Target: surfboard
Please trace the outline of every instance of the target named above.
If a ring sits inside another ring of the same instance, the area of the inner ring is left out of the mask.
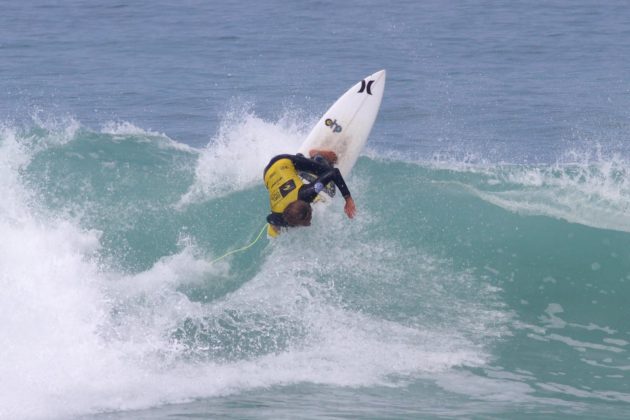
[[[344,93],[323,115],[297,151],[308,157],[310,149],[333,150],[337,155],[339,161],[335,164],[345,178],[349,175],[366,143],[379,111],[384,91],[386,76],[386,70],[381,70],[358,82]]]

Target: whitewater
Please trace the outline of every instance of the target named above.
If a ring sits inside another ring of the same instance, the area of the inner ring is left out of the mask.
[[[128,124],[108,124],[96,132],[73,120],[25,129],[3,127],[2,135],[2,253],[3,416],[7,418],[74,415],[145,408],[300,384],[359,389],[407,387],[427,382],[431,394],[442,392],[488,401],[488,407],[505,403],[559,406],[563,410],[587,410],[592,401],[629,402],[625,381],[627,337],[620,311],[610,318],[600,311],[619,302],[628,286],[626,184],[622,173],[628,166],[618,160],[559,163],[549,166],[485,166],[448,162],[404,162],[392,157],[362,157],[350,181],[363,205],[360,218],[350,223],[339,207],[317,209],[312,231],[299,230],[213,265],[212,259],[251,240],[264,221],[266,199],[258,178],[266,161],[282,146],[304,137],[296,122],[267,122],[246,111],[228,130],[221,130],[210,146],[198,150]],[[254,144],[259,148],[255,164],[221,166],[236,150],[249,151]],[[554,360],[552,371],[539,361],[515,358],[511,347],[528,348],[524,355],[545,354]],[[587,392],[571,385],[577,378],[590,384]],[[391,191],[399,188],[407,192],[392,203]],[[416,401],[407,409],[423,411]],[[224,179],[239,180],[227,187]]]

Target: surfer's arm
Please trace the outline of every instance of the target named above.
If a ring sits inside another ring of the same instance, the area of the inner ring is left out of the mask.
[[[291,157],[292,162],[298,171],[304,171],[314,173],[318,178],[313,182],[301,188],[306,189],[310,187],[314,187],[318,182],[324,185],[328,184],[330,181],[334,182],[344,198],[348,198],[351,194],[338,168],[334,168],[322,164],[298,154]],[[321,191],[321,187],[318,192],[316,191],[314,196]],[[300,199],[304,199],[301,196]]]
[[[330,181],[334,182],[345,200],[344,211],[349,218],[353,218],[356,213],[356,206],[348,188],[338,168],[333,168],[326,166],[300,155],[292,156],[292,161],[297,170],[315,173],[318,177],[315,181],[310,184],[306,184],[301,187],[298,196],[298,198],[307,202],[311,202],[315,199],[317,195]]]
[[[300,200],[311,202],[314,200],[318,193],[322,191],[325,185],[331,181],[334,182],[344,198],[345,199],[351,198],[350,192],[338,168],[327,168],[327,172],[320,176],[314,181],[301,187],[298,196]]]
[[[298,194],[298,198],[307,202],[312,202],[320,191],[322,191],[328,182],[332,181],[336,184],[345,200],[344,212],[351,219],[356,215],[356,207],[354,202],[338,168],[331,169],[330,170],[310,184],[306,184],[301,187]]]
[[[291,155],[290,158],[296,169],[296,170],[300,171],[309,172],[314,174],[319,177],[325,174],[330,171],[331,167],[320,163],[306,157],[300,154],[296,155]]]
[[[353,198],[349,196],[345,198],[345,202],[344,211],[348,217],[352,219],[355,216],[356,212],[356,207]]]
[[[338,168],[333,168],[319,178],[313,183],[315,188],[316,188],[320,191],[329,181],[333,181],[336,185],[341,193],[345,201],[344,211],[348,217],[352,219],[356,213],[356,206],[348,188]]]

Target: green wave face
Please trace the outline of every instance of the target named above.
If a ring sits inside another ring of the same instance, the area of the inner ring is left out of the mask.
[[[45,349],[46,380],[56,380],[64,393],[74,392],[80,402],[102,401],[90,378],[100,375],[106,392],[126,392],[155,381],[176,384],[151,393],[147,401],[174,401],[194,395],[205,397],[269,386],[304,383],[350,386],[405,386],[427,382],[428,395],[460,395],[493,403],[509,395],[515,405],[549,407],[573,413],[563,402],[573,401],[582,412],[596,411],[599,403],[625,403],[630,397],[626,380],[628,310],[624,299],[630,292],[627,167],[623,161],[569,162],[543,166],[491,165],[476,166],[453,163],[415,163],[393,158],[363,156],[348,181],[360,213],[352,222],[343,215],[341,200],[316,208],[312,228],[293,230],[272,241],[263,238],[250,248],[213,264],[212,260],[253,241],[263,225],[269,207],[261,176],[265,162],[280,146],[274,143],[253,160],[233,158],[256,145],[255,134],[248,144],[246,124],[276,132],[279,126],[253,119],[238,125],[240,136],[214,139],[205,149],[188,148],[162,135],[123,125],[97,131],[82,127],[4,129],[1,139],[4,203],[1,208],[3,305],[13,312],[5,323],[13,333],[7,364]],[[31,390],[44,401],[40,407],[70,414],[87,409],[77,405],[65,412],[43,387]],[[19,371],[6,365],[7,375],[27,387]],[[33,332],[52,322],[53,327],[35,336]],[[288,133],[287,138],[295,143],[302,133]],[[67,370],[75,372],[73,381],[64,379]],[[34,375],[40,365],[25,368]]]

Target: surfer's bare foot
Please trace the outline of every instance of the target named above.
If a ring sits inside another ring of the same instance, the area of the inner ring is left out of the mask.
[[[321,156],[325,159],[331,164],[335,164],[337,161],[337,156],[335,152],[328,150],[323,150],[313,149],[309,151],[309,156],[312,158],[317,155]]]

